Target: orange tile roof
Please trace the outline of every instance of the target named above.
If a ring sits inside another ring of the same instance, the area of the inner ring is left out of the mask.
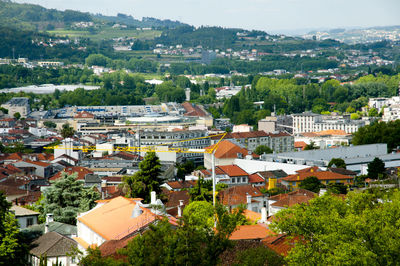
[[[224,205],[228,205],[229,206],[243,204],[247,203],[247,195],[249,195],[253,197],[259,197],[263,196],[263,195],[257,187],[253,187],[252,185],[242,185],[238,186],[233,186],[223,190],[218,193],[218,198],[220,202]]]
[[[294,146],[295,148],[299,148],[303,150],[307,145],[308,144],[303,141],[296,141],[295,143],[294,141]]]
[[[222,158],[236,158],[238,157],[238,153],[240,153],[244,156],[248,155],[248,150],[237,145],[233,143],[228,140],[224,140],[219,143],[217,148],[215,152],[215,158],[221,159]],[[214,148],[215,144],[205,148],[206,150],[210,150]]]
[[[79,112],[73,117],[76,118],[94,118],[94,115],[93,114],[86,111],[81,111],[83,112]]]
[[[258,225],[243,225],[239,226],[237,230],[233,232],[229,239],[232,240],[250,240],[263,239],[270,235],[271,235],[275,234],[265,226],[257,224]]]
[[[318,132],[313,132],[316,134],[321,136],[330,135],[334,135],[339,136],[339,135],[343,136],[348,135],[352,135],[347,133],[343,130],[337,130],[329,129],[331,130],[326,130]]]
[[[249,175],[249,183],[256,183],[265,182],[264,178],[259,175],[260,174],[255,173],[251,175]]]
[[[299,237],[289,238],[288,238],[286,234],[277,234],[279,235],[275,235],[267,236],[263,241],[262,239],[263,244],[273,250],[277,253],[284,256],[287,256],[288,252],[295,246],[295,242],[296,242],[300,239]]]
[[[313,167],[304,168],[306,169],[301,169],[296,171],[297,173],[314,172],[320,171],[319,167],[315,166],[311,166]]]
[[[23,161],[28,163],[37,165],[43,167],[47,167],[51,165],[52,164],[44,162],[38,161],[33,161],[26,159],[24,160]]]
[[[243,169],[236,165],[225,165],[223,166],[217,166],[216,169],[218,169],[222,171],[224,173],[231,177],[240,176],[248,176],[248,173],[243,170]]]
[[[247,219],[253,222],[257,222],[257,221],[261,220],[261,214],[247,209],[246,208],[243,212],[243,214],[246,218]]]
[[[51,180],[56,180],[60,178],[63,172],[67,173],[69,175],[76,173],[77,173],[77,180],[84,180],[86,174],[93,174],[94,172],[84,167],[77,166],[73,166],[71,167],[67,167],[61,172],[59,172],[50,178],[48,179]]]
[[[318,178],[320,180],[348,180],[348,179],[352,180],[354,178],[353,177],[336,173],[328,171],[320,171],[316,172],[303,172],[296,174],[287,176],[287,177],[280,179],[288,182],[295,181],[302,181],[308,177],[314,176]]]
[[[78,218],[78,220],[87,226],[106,240],[119,240],[136,232],[137,230],[147,226],[156,220],[156,215],[146,208],[140,207],[143,213],[137,217],[132,217],[133,210],[137,203],[134,199],[130,199],[120,196],[119,196],[90,211],[90,212]]]
[[[288,195],[288,196],[276,202],[271,204],[271,206],[282,207],[286,208],[302,203],[306,203],[310,200],[314,198],[315,197],[310,197],[306,195]]]

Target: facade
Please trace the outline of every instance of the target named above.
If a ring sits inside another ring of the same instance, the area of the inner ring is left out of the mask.
[[[0,106],[8,110],[8,115],[12,117],[13,117],[15,113],[19,113],[20,114],[22,118],[26,118],[30,112],[30,110],[29,99],[26,97],[15,97]]]
[[[310,112],[306,112],[298,114],[293,114],[293,122],[294,134],[297,134],[307,132],[317,132],[327,130],[343,130],[347,133],[351,134],[356,132],[359,128],[365,126],[367,122],[363,120],[351,120],[348,118],[337,116],[339,117],[331,116],[325,116],[317,114]]]
[[[228,165],[232,165],[235,159],[240,158],[238,159],[246,158],[247,156],[254,157],[248,150],[237,144],[231,141],[227,140],[222,140],[219,144],[214,154],[215,156],[215,166]],[[204,166],[208,169],[212,168],[212,153],[204,153]],[[215,144],[206,148],[207,149],[212,149]]]
[[[50,163],[48,163],[40,161],[32,161],[28,159],[24,160],[13,163],[14,166],[23,170],[24,169],[34,169],[34,174],[41,177],[46,178],[48,178],[52,176],[53,172],[53,168]]]
[[[226,140],[231,140],[241,145],[250,151],[254,151],[259,145],[264,145],[269,147],[277,153],[293,151],[294,149],[294,140],[293,136],[292,136],[287,133],[282,132],[276,133],[267,133],[263,131],[253,131],[251,132],[233,133],[229,133],[223,138]],[[215,144],[220,139],[216,138],[212,138],[212,144]]]
[[[21,207],[15,205],[13,206],[12,206],[10,210],[14,213],[15,217],[18,221],[20,229],[24,229],[30,226],[38,224],[38,217],[40,213]]]

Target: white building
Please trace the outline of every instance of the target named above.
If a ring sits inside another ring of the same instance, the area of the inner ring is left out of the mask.
[[[12,213],[13,212],[19,224],[19,229],[23,229],[30,226],[38,224],[38,217],[40,213],[35,211],[30,210],[25,208],[14,205],[10,209]]]
[[[8,116],[13,117],[15,113],[19,113],[20,114],[22,118],[26,118],[27,116],[30,112],[30,108],[29,99],[26,97],[15,97],[0,106],[8,110]]]

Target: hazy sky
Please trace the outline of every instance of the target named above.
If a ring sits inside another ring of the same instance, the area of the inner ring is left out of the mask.
[[[149,17],[177,20],[197,26],[204,25],[213,25],[270,31],[310,28],[331,28],[361,26],[361,27],[391,25],[400,25],[400,0],[152,0],[31,0],[14,0],[18,2],[26,2],[39,4],[47,8],[70,9],[110,15],[121,13],[132,15],[136,18]]]

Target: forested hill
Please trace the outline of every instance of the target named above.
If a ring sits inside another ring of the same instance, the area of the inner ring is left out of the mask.
[[[153,18],[143,18],[143,20],[139,20],[124,14],[119,14],[116,16],[104,16],[100,14],[90,14],[90,13],[71,10],[60,11],[55,9],[48,9],[39,5],[29,4],[20,4],[5,0],[0,0],[0,26],[12,26],[19,29],[32,30],[50,30],[56,28],[63,28],[70,25],[75,22],[87,22],[94,21],[108,23],[122,23],[129,26],[138,27],[172,28],[187,25],[177,21],[165,20],[161,20]]]

